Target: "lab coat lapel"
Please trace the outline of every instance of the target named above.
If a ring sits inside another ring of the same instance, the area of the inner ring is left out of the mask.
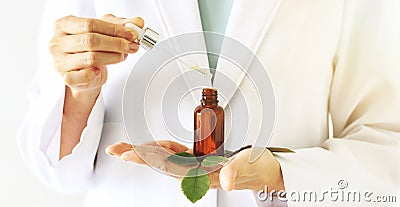
[[[198,5],[197,0],[156,0],[160,14],[164,31],[168,39],[175,36],[187,33],[198,32],[203,32],[202,28]],[[196,64],[202,68],[208,68],[208,59],[206,53],[201,53],[203,54],[191,55],[190,58],[184,56],[181,60],[185,61],[186,65],[178,62],[181,72],[186,74],[184,76],[188,88],[194,88],[211,87],[211,81],[205,78],[199,73],[184,73],[188,70],[191,70],[187,64]],[[217,203],[217,190],[210,190],[195,206],[205,206],[216,207]],[[170,43],[171,52],[178,53],[175,55],[180,55],[180,48],[184,46],[182,42],[172,41]],[[199,51],[206,52],[206,48],[204,38],[201,38],[198,42],[194,42],[200,50],[196,50]],[[201,90],[195,90],[191,92],[194,102],[198,103],[201,97]]]
[[[225,36],[238,41],[248,48],[254,54],[256,54],[258,49],[264,41],[273,22],[280,8],[282,0],[270,0],[266,1],[246,0],[235,0],[231,12],[227,26]],[[225,59],[219,58],[216,73],[214,80],[214,87],[217,88],[224,97],[224,101],[219,104],[223,107],[227,105],[236,92],[245,76],[249,66],[253,59],[252,55],[245,55],[249,57],[242,57],[234,58],[233,61],[240,61],[239,65],[245,65],[241,70],[232,68],[232,63]],[[232,44],[228,44],[229,41],[224,40],[221,50],[221,55],[232,54]],[[228,78],[230,83],[227,83]]]
[[[181,48],[187,48],[189,47],[182,44],[188,44],[177,41],[171,41],[176,39],[170,37],[172,37],[183,34],[197,32],[202,32],[202,26],[199,12],[198,3],[196,0],[157,0],[158,8],[160,12],[161,19],[164,31],[167,36],[171,50],[170,51],[175,53],[175,55],[181,55]],[[201,68],[208,68],[208,61],[204,39],[201,35],[195,35],[197,40],[193,40],[192,46],[201,53],[188,56],[184,55],[180,57],[181,62],[177,61],[184,78],[189,89],[197,88],[198,89],[190,92],[197,104],[201,97],[201,88],[207,87],[211,87],[211,81],[198,72],[194,72],[191,68],[197,65]],[[193,71],[188,74],[187,71]]]

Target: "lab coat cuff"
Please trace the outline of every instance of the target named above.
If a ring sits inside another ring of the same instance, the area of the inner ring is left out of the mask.
[[[319,147],[297,149],[295,153],[278,153],[274,156],[280,163],[283,178],[285,187],[286,196],[281,200],[287,202],[288,207],[310,206],[310,203],[318,205],[331,206],[332,204],[326,197],[325,200],[319,200],[324,192],[330,189],[333,189],[338,186],[336,185],[337,181],[346,177],[345,173],[340,171],[340,166],[336,165],[335,161],[339,155],[333,153]],[[317,195],[317,201],[313,198],[303,197],[309,194]],[[327,177],[321,179],[325,174]],[[312,201],[307,200],[309,199],[313,199]]]
[[[48,161],[51,166],[56,167],[61,165],[68,160],[75,159],[72,157],[77,157],[76,153],[77,154],[87,154],[81,156],[94,157],[97,151],[97,147],[100,140],[104,117],[105,110],[104,103],[101,92],[95,103],[88,118],[87,125],[83,130],[79,141],[70,154],[65,156],[61,159],[59,159],[60,150],[61,128],[62,114],[63,110],[64,94],[60,99],[61,105],[60,103],[57,111],[56,109],[52,116],[60,116],[61,118],[56,118],[58,126],[48,145],[47,149],[43,150]],[[80,148],[84,148],[81,151]]]

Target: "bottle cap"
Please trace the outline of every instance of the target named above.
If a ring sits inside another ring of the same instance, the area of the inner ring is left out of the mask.
[[[149,28],[146,28],[142,29],[137,26],[134,24],[130,23],[126,23],[125,26],[126,27],[130,28],[135,30],[138,34],[139,45],[144,48],[144,49],[149,50],[154,47],[154,46],[157,42],[159,37],[159,34],[153,30]]]
[[[153,30],[149,28],[145,28],[144,31],[143,36],[139,39],[139,43],[144,49],[149,50],[154,47],[154,46],[157,42],[159,37],[159,34]]]

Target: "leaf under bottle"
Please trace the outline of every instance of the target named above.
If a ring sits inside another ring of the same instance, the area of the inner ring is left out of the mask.
[[[199,167],[189,170],[188,172],[184,178],[181,183],[181,187],[184,194],[192,203],[194,203],[200,199],[206,194],[209,189],[210,185],[210,179],[206,171],[202,169]]]
[[[167,158],[167,160],[175,164],[185,166],[195,165],[198,164],[198,161],[196,157],[192,154],[185,152],[181,152],[172,155]]]
[[[217,165],[220,164],[227,162],[229,160],[226,157],[222,156],[208,155],[210,156],[205,157],[201,163],[201,166],[206,167],[212,167]]]

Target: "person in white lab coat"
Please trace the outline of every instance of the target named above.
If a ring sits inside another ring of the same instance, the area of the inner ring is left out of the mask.
[[[397,0],[310,0],[306,1],[288,0],[254,1],[234,0],[225,34],[241,42],[254,52],[267,67],[269,75],[274,86],[277,109],[275,128],[269,145],[293,148],[297,153],[274,156],[268,151],[251,166],[246,159],[249,150],[244,151],[220,171],[221,176],[212,178],[212,185],[220,189],[209,191],[204,198],[197,202],[196,206],[250,206],[255,205],[322,206],[374,206],[375,202],[333,202],[327,199],[316,203],[301,202],[289,199],[287,203],[273,202],[261,202],[253,195],[267,184],[270,190],[281,190],[302,192],[312,190],[320,194],[325,191],[337,187],[338,180],[344,180],[350,188],[362,192],[368,190],[376,195],[394,195],[399,193],[400,179],[399,151],[400,147],[400,5]],[[129,152],[122,159],[140,162],[130,151],[132,146],[118,142],[128,142],[123,128],[121,108],[123,85],[131,68],[144,52],[134,41],[136,34],[126,30],[122,25],[128,21],[142,27],[144,22],[161,34],[163,39],[185,33],[202,31],[197,1],[180,0],[126,1],[49,1],[46,7],[40,43],[40,69],[31,89],[30,107],[18,136],[22,156],[30,170],[44,183],[62,192],[88,191],[85,206],[185,206],[192,205],[181,192],[179,181],[145,166],[119,160],[105,153],[107,146],[110,154],[121,156],[123,152]],[[245,78],[236,82],[244,93],[251,94],[251,83]],[[177,151],[186,150],[185,146],[164,140],[165,147],[173,145]],[[333,138],[328,135],[328,115],[332,116]],[[229,68],[219,64],[216,70],[229,74]],[[169,135],[160,133],[156,136],[170,141]],[[222,85],[215,76],[214,85]],[[228,103],[235,106],[235,96]],[[51,39],[50,53],[46,46]],[[143,18],[127,18],[139,15]],[[392,202],[385,206],[397,206]]]

